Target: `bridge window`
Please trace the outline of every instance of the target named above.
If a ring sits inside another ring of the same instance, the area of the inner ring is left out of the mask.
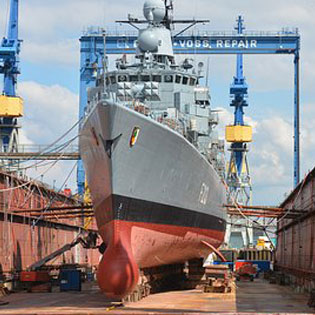
[[[118,78],[118,82],[126,82],[127,80],[127,76],[125,75],[119,75]]]
[[[178,75],[176,75],[175,82],[175,83],[180,84],[181,82],[182,76]]]
[[[152,80],[152,81],[157,82],[161,82],[162,80],[161,79],[161,75],[153,75]]]
[[[187,85],[188,83],[188,77],[183,77],[183,85]]]
[[[157,56],[156,55],[155,60],[159,63],[163,63],[164,56],[159,56],[161,55]]]
[[[150,75],[142,75],[141,77],[141,81],[146,82],[152,81],[151,80]]]
[[[173,75],[165,75],[164,80],[166,83],[172,83],[174,79]]]
[[[194,78],[190,78],[190,86],[195,86],[196,82],[196,79]]]
[[[130,80],[131,82],[135,82],[139,81],[138,76],[139,75],[130,75]]]

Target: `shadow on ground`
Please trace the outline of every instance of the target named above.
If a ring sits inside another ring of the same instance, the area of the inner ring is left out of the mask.
[[[24,293],[12,294],[6,297],[0,299],[10,304],[0,306],[0,314],[81,314],[148,314],[188,314],[197,313],[201,314],[212,313],[247,313],[255,314],[260,313],[293,314],[314,314],[314,311],[307,306],[307,295],[297,294],[290,288],[276,285],[272,285],[262,279],[258,279],[253,282],[236,282],[237,286],[235,292],[228,294],[204,293],[200,290],[180,291],[176,291],[154,294],[136,303],[127,303],[123,306],[118,302],[109,301],[99,290],[97,284],[84,284],[82,292],[59,292],[57,287],[53,293]]]

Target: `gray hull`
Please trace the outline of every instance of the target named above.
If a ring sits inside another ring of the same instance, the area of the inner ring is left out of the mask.
[[[88,182],[91,189],[94,204],[96,208],[111,195],[115,195],[196,211],[203,214],[214,216],[221,219],[223,225],[225,220],[225,213],[222,206],[225,201],[225,192],[224,187],[218,175],[209,163],[186,139],[169,128],[158,123],[143,115],[116,104],[103,104],[99,103],[87,119],[82,129],[80,139],[80,151],[86,170]],[[129,143],[134,127],[140,127],[140,132],[136,143],[132,148]]]
[[[143,115],[116,104],[103,104],[99,103],[88,116],[81,130],[80,141],[80,151],[85,167],[88,183],[91,190],[95,214],[100,234],[107,248],[100,263],[98,271],[98,280],[101,290],[115,296],[123,296],[134,288],[138,281],[139,269],[184,262],[193,258],[205,257],[223,242],[225,230],[225,213],[222,206],[225,201],[225,191],[220,179],[212,167],[187,140],[172,130]],[[135,127],[140,128],[140,133],[134,147],[129,144]]]

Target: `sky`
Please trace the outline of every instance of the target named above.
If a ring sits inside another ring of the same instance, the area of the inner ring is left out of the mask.
[[[125,19],[129,13],[142,18],[143,0],[119,0],[115,1],[103,0],[20,0],[20,37],[23,41],[21,55],[21,67],[22,73],[19,78],[18,93],[25,99],[25,116],[22,120],[21,143],[40,144],[50,144],[72,126],[78,120],[79,88],[79,39],[83,30],[92,25],[104,27],[108,29],[123,29],[128,27],[113,24],[116,19]],[[246,119],[254,128],[254,140],[250,147],[248,155],[253,186],[253,204],[262,205],[278,205],[293,188],[293,99],[294,93],[293,56],[268,55],[266,56],[244,56],[244,70],[249,89],[248,107],[245,109]],[[278,31],[286,27],[294,28],[298,26],[301,36],[301,178],[314,167],[315,141],[312,130],[315,123],[315,91],[313,87],[315,80],[315,56],[313,52],[315,47],[315,0],[309,0],[239,0],[175,0],[175,18],[195,18],[209,19],[210,23],[207,27],[210,31],[219,30],[231,31],[236,24],[235,20],[239,14],[244,17],[246,30],[267,31]],[[224,138],[224,126],[232,122],[233,118],[232,110],[230,106],[229,87],[235,73],[236,57],[223,55],[210,56],[210,85],[213,109],[220,109],[221,124],[218,130],[221,138]],[[60,186],[72,168],[73,162],[61,162],[45,173],[43,179],[49,183]],[[6,29],[8,0],[0,0],[0,34],[4,36]],[[75,171],[67,184],[75,190]],[[36,171],[30,171],[30,175],[42,174],[45,168],[41,168]],[[198,61],[199,56],[193,56]]]

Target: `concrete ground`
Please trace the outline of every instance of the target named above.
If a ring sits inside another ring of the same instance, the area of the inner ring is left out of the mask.
[[[125,314],[129,315],[134,314],[195,314],[199,313],[203,314],[210,313],[240,314],[245,313],[257,314],[261,313],[278,314],[315,314],[315,310],[310,309],[307,305],[307,296],[295,293],[291,288],[270,284],[262,279],[258,279],[253,282],[236,282],[237,286],[233,293],[227,294],[204,293],[199,290],[178,291],[155,294],[135,303],[127,303],[122,306],[117,303],[112,303],[105,298],[99,291],[96,285],[85,285],[82,292],[66,292],[61,293],[56,290],[52,293],[18,293],[5,297],[0,298],[0,302],[10,302],[6,305],[0,305],[0,314],[90,314]]]

